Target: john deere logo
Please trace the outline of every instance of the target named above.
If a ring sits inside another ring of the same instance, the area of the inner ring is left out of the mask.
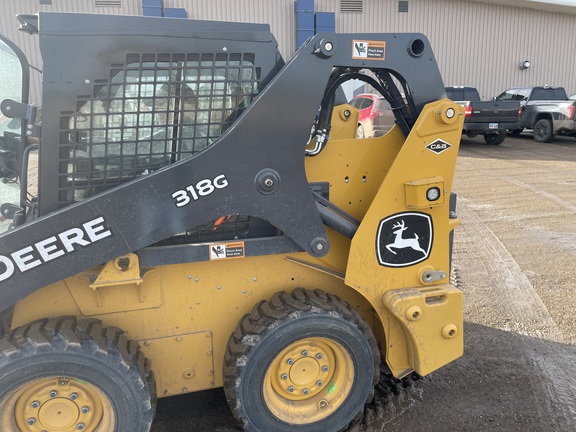
[[[451,146],[450,144],[440,139],[438,139],[426,146],[426,148],[435,153],[439,154],[450,148]]]
[[[377,235],[377,252],[379,264],[384,266],[393,267],[405,267],[413,265],[428,258],[433,244],[433,227],[431,218],[428,214],[411,212],[409,213],[400,213],[384,219],[380,222]]]

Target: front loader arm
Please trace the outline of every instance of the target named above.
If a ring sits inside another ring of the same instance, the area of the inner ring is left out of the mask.
[[[200,153],[41,217],[0,236],[0,310],[5,310],[31,293],[49,284],[130,252],[139,250],[181,232],[224,215],[239,214],[259,217],[273,224],[298,246],[313,256],[325,256],[329,247],[328,239],[307,180],[304,168],[304,153],[313,120],[325,90],[327,80],[334,67],[385,69],[393,70],[407,81],[418,111],[428,102],[442,97],[443,85],[428,41],[421,35],[327,35],[318,35],[298,50],[292,59],[270,82],[251,105],[219,139]],[[58,139],[59,129],[49,130],[60,114],[54,113],[54,121],[50,121],[49,101],[44,102],[42,146]],[[353,54],[358,41],[374,48],[364,58]],[[45,85],[49,85],[50,65],[45,62]]]

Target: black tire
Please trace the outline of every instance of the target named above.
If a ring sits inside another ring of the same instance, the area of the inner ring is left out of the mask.
[[[337,297],[319,290],[296,289],[291,293],[280,292],[274,295],[269,302],[261,301],[240,321],[227,346],[224,365],[224,390],[232,412],[246,431],[273,432],[291,431],[295,432],[338,431],[346,428],[351,421],[362,415],[365,404],[373,399],[375,385],[379,379],[380,354],[372,331],[356,310]],[[328,407],[323,413],[322,407]]]
[[[503,131],[495,134],[485,134],[484,137],[486,144],[493,145],[498,145],[502,143],[505,139],[506,137],[506,133],[507,132]]]
[[[121,330],[113,327],[103,328],[100,321],[92,319],[78,321],[73,317],[62,317],[49,320],[40,320],[12,331],[0,340],[0,423],[3,432],[71,430],[94,430],[98,432],[148,432],[151,426],[156,409],[156,386],[150,364],[141,351],[137,342],[127,339]]]
[[[359,124],[357,130],[357,135],[356,137],[360,139],[364,139],[365,137],[365,132],[364,128],[362,124]]]
[[[547,143],[553,141],[555,136],[554,137],[552,121],[548,119],[541,119],[536,122],[533,128],[533,134],[534,140],[540,143]]]

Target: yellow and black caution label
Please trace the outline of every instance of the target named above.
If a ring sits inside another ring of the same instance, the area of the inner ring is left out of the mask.
[[[232,242],[234,243],[229,243],[213,244],[209,246],[210,251],[209,252],[210,260],[228,259],[237,258],[241,258],[245,257],[245,246],[244,242]]]
[[[353,40],[352,53],[352,58],[355,59],[380,60],[385,60],[386,42],[384,41],[354,40]]]

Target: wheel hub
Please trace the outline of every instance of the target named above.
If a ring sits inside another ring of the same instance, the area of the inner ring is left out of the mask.
[[[354,366],[349,353],[336,341],[321,337],[316,337],[296,341],[280,352],[271,363],[267,371],[262,391],[267,408],[279,419],[292,424],[306,424],[313,423],[329,416],[345,402],[353,386],[354,380]]]
[[[292,400],[299,400],[314,396],[327,386],[332,376],[335,362],[334,354],[329,345],[320,340],[304,340],[290,346],[288,349],[284,350],[275,363],[276,367],[273,372],[272,385],[275,391],[283,397]]]
[[[38,411],[38,422],[49,430],[59,431],[68,429],[77,424],[80,411],[75,403],[67,399],[61,398],[57,398],[45,402]]]
[[[37,380],[27,385],[15,404],[15,420],[21,431],[39,432],[48,431],[53,432],[94,431],[99,424],[103,416],[103,407],[99,390],[85,382],[69,378],[54,377]]]

